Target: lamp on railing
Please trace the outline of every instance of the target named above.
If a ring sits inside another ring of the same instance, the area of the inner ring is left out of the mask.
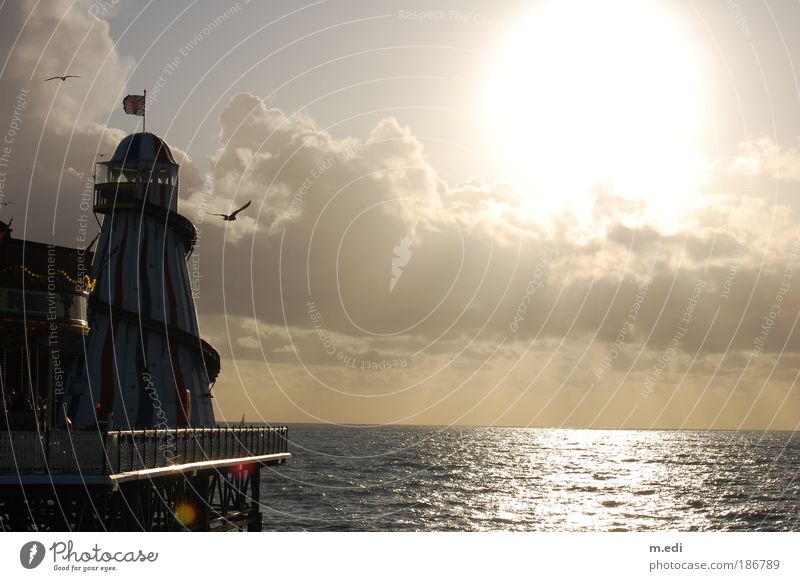
[[[68,415],[67,405],[66,402],[62,402],[62,406],[65,422],[66,429],[70,432],[72,431],[72,422]]]

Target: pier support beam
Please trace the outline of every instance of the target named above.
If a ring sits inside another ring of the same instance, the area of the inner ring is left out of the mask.
[[[260,470],[256,468],[249,477],[250,493],[250,510],[249,519],[247,527],[248,532],[262,532],[262,519],[260,511]]]

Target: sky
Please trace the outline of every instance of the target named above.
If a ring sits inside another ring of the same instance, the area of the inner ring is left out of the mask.
[[[0,132],[4,137],[0,198],[0,220],[14,219],[15,236],[73,246],[80,235],[80,200],[90,186],[95,155],[110,153],[124,135],[141,129],[141,119],[122,114],[122,97],[148,90],[147,129],[167,139],[182,166],[179,211],[195,223],[200,237],[188,268],[194,278],[201,333],[224,357],[214,399],[218,419],[282,422],[460,424],[624,428],[797,429],[800,422],[800,335],[795,331],[800,313],[800,131],[798,66],[800,3],[785,1],[666,2],[661,0],[442,2],[335,1],[271,2],[24,1],[0,2]],[[207,214],[236,209],[250,199],[254,204],[231,223]],[[43,82],[55,74],[78,74],[81,79]]]

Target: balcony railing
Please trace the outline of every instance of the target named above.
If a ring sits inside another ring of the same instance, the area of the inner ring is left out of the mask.
[[[136,182],[113,182],[109,183],[101,183],[95,184],[95,199],[94,201],[95,211],[112,211],[116,205],[134,204],[140,199],[139,186]]]
[[[140,184],[132,182],[95,183],[94,211],[100,213],[109,213],[126,209],[146,213],[166,222],[170,227],[174,228],[183,241],[186,253],[190,252],[196,241],[197,234],[196,229],[192,222],[177,212],[170,209],[148,201],[148,190],[142,193],[139,188]]]
[[[30,431],[15,431],[0,433],[0,473],[109,475],[158,468],[288,453],[287,427],[238,427],[234,428],[197,428],[94,432],[54,430],[39,433]]]

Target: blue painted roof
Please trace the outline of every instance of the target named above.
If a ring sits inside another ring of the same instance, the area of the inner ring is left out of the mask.
[[[151,133],[137,133],[126,136],[118,145],[110,161],[112,163],[158,162],[177,165],[169,147],[161,138]]]

